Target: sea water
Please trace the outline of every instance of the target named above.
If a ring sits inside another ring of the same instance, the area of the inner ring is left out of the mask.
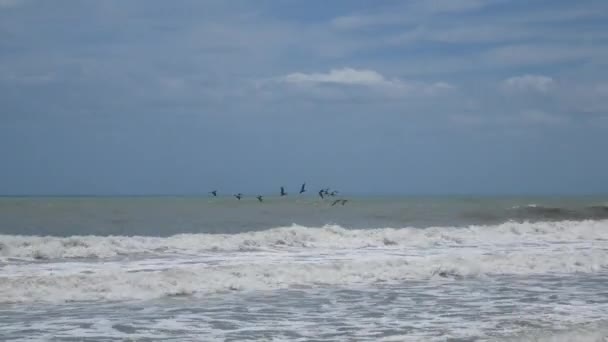
[[[268,198],[260,204],[255,198],[157,197],[85,198],[63,197],[9,197],[0,199],[0,340],[60,340],[89,341],[119,340],[228,341],[530,341],[608,341],[608,200],[598,197],[576,198],[524,198],[456,197],[426,198],[350,197],[345,205],[326,199],[291,196],[287,198]]]

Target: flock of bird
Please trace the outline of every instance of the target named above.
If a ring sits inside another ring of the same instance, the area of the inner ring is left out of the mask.
[[[318,191],[318,195],[322,200],[329,197],[333,197],[337,196],[339,192],[335,190],[331,191],[330,192],[330,188],[325,188]],[[344,206],[348,201],[347,199],[337,199],[332,202],[331,206],[334,206],[339,203]],[[280,196],[282,197],[288,195],[286,191],[284,186],[280,186]],[[306,187],[306,183],[303,183],[300,188],[299,194],[301,195],[307,191]],[[242,193],[238,193],[233,195],[237,200],[240,200],[244,197]],[[218,193],[217,189],[209,192],[213,197],[217,197]],[[263,195],[257,195],[256,198],[260,203],[264,201]]]

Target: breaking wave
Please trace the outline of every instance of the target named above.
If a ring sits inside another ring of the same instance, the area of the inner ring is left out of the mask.
[[[225,291],[269,290],[299,286],[375,284],[394,283],[411,280],[435,280],[445,281],[501,275],[528,275],[594,273],[608,271],[608,221],[563,221],[558,222],[524,223],[513,222],[489,226],[472,226],[465,228],[393,228],[350,230],[337,226],[311,228],[295,226],[232,235],[208,234],[183,234],[166,238],[113,236],[108,237],[90,236],[56,237],[0,236],[1,248],[0,302],[117,300],[158,298],[168,296],[202,296]]]
[[[608,240],[608,221],[590,221],[579,221],[521,223],[511,222],[495,225],[460,228],[447,227],[417,228],[347,229],[333,225],[321,227],[305,227],[296,225],[262,231],[233,234],[180,234],[165,238],[137,236],[98,236],[46,237],[30,236],[0,235],[0,259],[47,260],[82,258],[108,258],[135,255],[156,255],[160,256],[173,254],[196,255],[203,252],[280,250],[292,248],[319,248],[328,249],[390,247],[398,248],[409,247],[430,247],[444,245],[476,245],[493,244],[498,241],[502,243],[541,243],[553,241]]]
[[[577,250],[548,252],[543,250],[511,253],[482,253],[458,251],[427,255],[350,254],[344,257],[328,256],[324,260],[302,256],[252,256],[247,260],[226,260],[218,264],[202,260],[174,261],[170,264],[148,262],[137,264],[108,264],[101,266],[70,265],[54,269],[48,268],[26,271],[14,271],[12,276],[0,277],[0,303],[43,301],[139,300],[176,296],[188,296],[203,297],[210,294],[231,291],[272,290],[294,287],[331,286],[353,286],[371,284],[392,284],[412,280],[426,280],[449,281],[497,275],[534,275],[599,272],[608,267],[608,253],[598,250],[585,251]]]

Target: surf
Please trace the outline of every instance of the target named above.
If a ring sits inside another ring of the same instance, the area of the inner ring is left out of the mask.
[[[581,221],[538,222],[508,222],[496,225],[474,225],[466,227],[392,228],[349,229],[336,225],[327,225],[320,227],[306,227],[297,225],[273,228],[265,230],[233,234],[180,234],[167,237],[127,236],[78,236],[64,237],[42,236],[0,235],[0,259],[7,263],[11,260],[49,261],[61,259],[100,259],[136,256],[195,255],[202,253],[227,251],[238,252],[295,249],[343,249],[366,248],[428,248],[436,246],[474,246],[534,243],[539,244],[561,242],[592,241],[608,241],[608,220],[587,220]]]

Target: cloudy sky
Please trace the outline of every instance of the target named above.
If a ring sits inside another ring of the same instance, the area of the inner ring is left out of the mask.
[[[293,0],[227,1],[72,1],[0,0],[0,194],[195,194],[217,188],[223,192],[270,193],[283,184],[293,189],[304,180],[314,187],[331,186],[353,193],[447,194],[551,194],[608,192],[608,2],[604,0],[527,0],[297,1]]]

